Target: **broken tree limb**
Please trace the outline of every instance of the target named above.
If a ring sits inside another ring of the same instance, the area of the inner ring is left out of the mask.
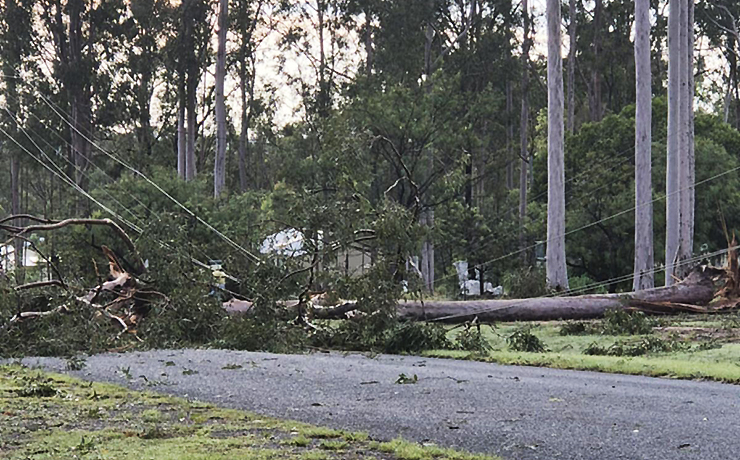
[[[14,290],[17,291],[32,289],[51,286],[55,286],[60,287],[66,290],[67,289],[66,285],[59,280],[55,279],[54,280],[42,281],[29,283],[21,285],[14,287]]]
[[[107,226],[122,240],[134,257],[137,266],[136,268],[139,273],[143,273],[147,270],[133,242],[125,231],[116,223],[109,219],[68,219],[60,221],[48,221],[45,219],[24,215],[22,216],[12,215],[3,219],[3,222],[9,222],[21,218],[33,220],[44,223],[35,224],[21,227],[0,223],[0,229],[10,234],[11,237],[9,241],[37,231],[46,231],[57,230],[72,225],[84,225]]]

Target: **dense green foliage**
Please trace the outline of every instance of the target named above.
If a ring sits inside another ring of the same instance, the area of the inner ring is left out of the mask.
[[[19,180],[0,183],[0,218],[17,211],[56,220],[72,217],[114,218],[132,237],[149,267],[141,281],[169,298],[157,304],[137,332],[144,345],[116,338],[115,327],[92,319],[95,312],[71,307],[74,314],[44,318],[2,331],[2,353],[67,354],[79,349],[217,344],[224,347],[283,350],[309,346],[398,352],[442,347],[486,349],[473,329],[452,344],[439,327],[399,323],[392,308],[401,296],[462,298],[454,262],[468,261],[470,277],[504,287],[505,295],[519,297],[547,295],[541,263],[547,205],[545,59],[534,54],[526,64],[520,60],[522,12],[513,0],[459,1],[231,1],[227,66],[228,118],[226,194],[213,198],[215,139],[212,31],[216,10],[203,0],[78,1],[8,0],[0,7],[0,60],[2,75],[0,170],[18,170]],[[599,24],[586,4],[578,6],[577,60],[575,132],[566,139],[567,260],[573,293],[628,290],[633,263],[634,143],[634,75],[630,3],[607,1]],[[697,5],[698,32],[713,46],[697,64],[696,172],[696,251],[709,252],[727,247],[725,231],[740,228],[740,144],[737,64],[730,20],[740,15],[735,1]],[[56,268],[43,263],[20,270],[0,269],[0,325],[20,310],[45,311],[69,303],[100,281],[93,262],[105,273],[101,245],[109,246],[131,270],[133,256],[108,229],[79,226],[28,236]],[[653,169],[655,253],[663,251],[666,107],[665,98],[665,12],[655,8],[654,49]],[[281,307],[285,299],[305,300],[316,291],[359,302],[359,318],[312,328]],[[267,237],[287,229],[301,232],[302,249],[291,257],[262,247]],[[528,157],[526,219],[519,223],[519,138],[531,139]],[[70,291],[13,292],[14,285],[51,277],[64,279]],[[219,302],[234,297],[254,302],[254,316],[227,318]],[[434,292],[423,292],[419,256],[433,246]],[[350,277],[347,252],[362,251],[373,264]],[[177,153],[186,151],[194,156],[197,175],[186,182]],[[219,259],[228,275],[225,289],[218,289],[207,264]],[[529,98],[529,132],[519,133],[522,97]],[[523,65],[530,71],[530,87],[521,85]],[[721,48],[729,58],[720,64],[711,62]]]

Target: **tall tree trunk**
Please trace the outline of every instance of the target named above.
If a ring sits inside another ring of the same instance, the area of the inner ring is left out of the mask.
[[[326,55],[324,39],[325,20],[324,16],[326,12],[326,4],[324,0],[317,0],[318,25],[319,43],[319,67],[318,72],[319,86],[318,101],[317,101],[319,117],[323,118],[328,117],[329,103],[330,97],[326,72],[327,68]]]
[[[548,209],[547,228],[546,273],[548,288],[559,291],[568,289],[568,283],[565,250],[565,203],[564,172],[564,131],[563,116],[564,112],[563,89],[562,61],[561,52],[562,45],[561,34],[561,13],[559,0],[547,0],[548,58],[547,70],[548,102]]]
[[[365,38],[366,62],[366,75],[368,78],[372,76],[372,74],[374,63],[374,51],[372,29],[372,14],[369,9],[364,9],[366,33]]]
[[[188,87],[186,106],[186,149],[185,154],[186,158],[185,165],[185,179],[189,181],[195,179],[197,171],[196,164],[195,143],[197,126],[196,97],[197,82],[192,89],[189,82]],[[197,81],[195,77],[188,77],[193,79]]]
[[[247,78],[246,59],[242,53],[242,60],[239,64],[240,82],[241,121],[239,141],[239,172],[240,188],[241,192],[246,192],[248,188],[248,176],[247,172],[248,158],[248,148],[249,144],[248,133],[249,126],[248,113],[249,109],[247,105]]]
[[[83,50],[86,46],[83,34],[83,21],[82,16],[85,9],[85,3],[80,0],[70,0],[67,5],[68,19],[68,47],[66,84],[70,105],[71,125],[70,130],[72,154],[72,160],[75,165],[75,181],[81,188],[86,189],[84,172],[87,168],[91,151],[88,139],[92,137],[91,105],[89,83],[85,83],[84,78],[80,78],[90,66],[83,61]],[[83,203],[81,200],[78,204],[78,211],[82,209]]]
[[[181,46],[181,58],[183,62],[182,66],[185,80],[185,130],[186,134],[185,143],[185,179],[189,181],[194,179],[197,173],[196,162],[195,143],[197,128],[197,92],[200,75],[198,62],[195,47],[195,27],[194,10],[197,6],[195,0],[184,0],[182,6],[183,35]]]
[[[593,23],[594,28],[593,49],[593,65],[591,70],[590,105],[590,117],[592,122],[600,121],[603,115],[601,88],[601,52],[602,32],[603,0],[595,0],[594,16]]]
[[[507,151],[506,170],[506,186],[507,190],[512,190],[514,187],[514,152],[513,148],[514,144],[514,127],[513,104],[513,93],[511,80],[507,80],[506,85],[506,117],[507,121],[506,138]]]
[[[152,150],[151,107],[151,87],[152,73],[149,67],[145,67],[141,76],[141,81],[138,88],[137,93],[139,116],[139,134],[138,139],[140,152],[148,158],[151,156]]]
[[[575,65],[577,38],[577,19],[576,0],[570,0],[569,7],[570,24],[569,25],[569,45],[568,68],[568,105],[567,128],[569,133],[573,134],[575,127]]]
[[[218,20],[218,47],[217,56],[215,105],[217,132],[217,145],[214,169],[214,197],[218,198],[223,192],[225,187],[227,130],[226,123],[226,111],[224,91],[224,83],[226,71],[226,46],[228,23],[228,0],[220,0]]]
[[[726,122],[729,122],[729,116],[734,99],[736,109],[738,105],[738,102],[736,96],[738,85],[738,58],[736,48],[736,37],[729,33],[727,39],[726,54],[728,65],[728,90],[726,102],[725,115]],[[738,120],[735,120],[735,126],[737,126]]]
[[[431,236],[426,236],[422,244],[421,263],[421,269],[424,286],[429,294],[433,294],[434,290],[434,243]],[[434,29],[430,22],[426,27],[425,38],[424,63],[425,67],[424,71],[427,79],[426,86],[426,91],[431,93],[432,87],[432,43],[434,36]],[[427,227],[430,233],[434,226],[434,210],[430,207],[425,207],[421,214],[420,219],[421,225]],[[428,146],[427,151],[429,174],[432,174],[433,164],[433,156],[432,147]],[[430,201],[427,197],[426,201]]]
[[[186,116],[185,99],[185,92],[184,85],[181,85],[178,106],[177,131],[177,159],[178,177],[182,179],[186,179],[186,158],[187,132],[185,120]]]
[[[526,262],[527,257],[526,252],[525,227],[527,204],[528,166],[529,159],[528,144],[529,100],[529,51],[531,43],[530,34],[530,15],[528,5],[528,0],[523,0],[522,6],[523,10],[524,26],[522,52],[521,58],[522,74],[521,89],[522,93],[520,123],[520,167],[519,190],[519,245],[521,253],[522,262]]]
[[[635,0],[635,42],[634,46],[636,78],[635,151],[635,252],[633,290],[638,291],[654,287],[653,267],[654,263],[653,234],[653,208],[652,204],[651,163],[652,78],[651,73],[649,0]]]
[[[668,76],[668,106],[666,187],[666,228],[665,261],[665,286],[670,286],[674,283],[675,269],[675,262],[678,256],[680,224],[680,198],[679,194],[680,152],[681,145],[680,138],[681,123],[680,118],[682,56],[681,51],[681,22],[682,0],[670,0],[668,28],[669,61]]]
[[[694,217],[694,128],[693,124],[694,72],[693,57],[694,35],[693,27],[694,13],[694,0],[684,0],[684,8],[682,12],[681,43],[682,66],[681,81],[681,123],[680,174],[679,183],[680,191],[679,195],[680,211],[679,262],[683,262],[691,258],[693,253]],[[682,265],[676,270],[682,278],[688,274],[690,266]]]

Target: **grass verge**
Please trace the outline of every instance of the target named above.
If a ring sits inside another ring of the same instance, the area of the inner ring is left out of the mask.
[[[362,433],[353,433],[308,425],[298,422],[279,420],[149,392],[137,392],[108,384],[84,382],[67,376],[36,371],[23,366],[0,366],[0,458],[11,460],[39,460],[69,458],[88,460],[147,460],[293,459],[308,460],[350,459],[449,460],[494,460],[490,456],[471,454],[430,446],[422,446],[399,439],[388,442],[379,442]]]
[[[649,353],[643,356],[612,356],[590,355],[583,352],[591,345],[606,347],[620,341],[639,340],[649,335],[616,336],[599,334],[560,336],[561,322],[541,323],[503,323],[494,329],[487,327],[482,329],[484,338],[490,343],[492,350],[482,353],[448,350],[428,350],[422,355],[430,357],[477,360],[502,364],[548,367],[562,369],[582,370],[673,378],[710,380],[736,384],[740,384],[740,343],[732,343],[738,339],[736,334],[732,334],[731,341],[716,340],[711,337],[695,337],[665,338],[669,340],[676,340],[685,345],[682,350],[660,353]],[[506,339],[525,326],[544,343],[548,351],[535,353],[511,351],[508,347]],[[677,321],[672,326],[685,328],[698,327],[726,333],[719,324],[693,321]],[[702,347],[708,340],[712,340],[712,347]],[[657,330],[650,337],[661,337],[661,332]]]

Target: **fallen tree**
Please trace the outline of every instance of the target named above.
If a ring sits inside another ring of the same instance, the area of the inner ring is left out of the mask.
[[[565,319],[588,319],[602,317],[606,311],[617,309],[639,310],[655,314],[665,314],[683,312],[706,313],[713,309],[707,306],[715,297],[715,284],[719,270],[706,268],[694,270],[687,278],[672,286],[621,294],[609,294],[555,297],[543,297],[526,299],[456,301],[407,301],[398,303],[397,312],[401,319],[412,320],[430,320],[455,323],[469,321],[477,317],[480,322],[509,321],[537,321]]]
[[[731,251],[729,268],[697,267],[683,280],[671,286],[629,293],[571,296],[558,296],[521,299],[450,301],[439,300],[425,301],[400,301],[395,308],[399,319],[411,321],[434,321],[450,323],[462,323],[476,319],[480,322],[515,321],[536,321],[578,319],[590,319],[602,317],[608,310],[620,309],[637,310],[650,314],[703,313],[717,313],[735,310],[739,306],[740,278],[736,253]],[[308,308],[310,317],[317,319],[348,319],[364,313],[359,312],[355,301],[341,301],[335,305],[324,305],[323,297],[314,297]],[[229,314],[251,314],[253,306],[251,302],[234,299],[223,304]],[[300,305],[298,301],[288,301],[281,304],[288,313],[297,313]]]
[[[2,328],[7,329],[19,322],[59,314],[72,313],[75,302],[95,309],[97,316],[111,322],[121,328],[118,337],[127,332],[135,333],[135,327],[148,312],[154,299],[168,301],[167,297],[157,291],[143,289],[139,280],[125,269],[114,252],[104,245],[100,248],[108,260],[109,272],[105,281],[99,272],[94,260],[92,261],[98,280],[98,285],[86,291],[84,295],[76,294],[64,279],[58,267],[35,246],[28,236],[35,232],[58,230],[68,226],[80,225],[89,226],[107,226],[121,239],[132,255],[134,261],[133,268],[138,273],[143,273],[146,268],[132,241],[122,228],[109,219],[69,219],[61,221],[52,221],[29,215],[12,215],[0,220],[0,230],[10,235],[5,245],[15,239],[20,239],[29,243],[39,255],[51,268],[57,279],[33,282],[16,286],[13,290],[17,292],[49,287],[56,287],[66,291],[68,301],[44,311],[22,311],[20,304],[18,310]],[[36,223],[32,225],[16,225],[11,223],[23,219]]]

